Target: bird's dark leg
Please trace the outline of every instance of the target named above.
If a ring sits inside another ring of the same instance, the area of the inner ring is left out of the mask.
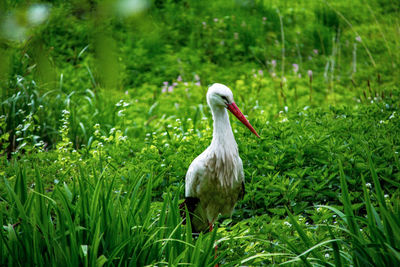
[[[213,222],[209,223],[209,229],[211,233],[213,230],[213,223],[211,223]],[[216,260],[217,256],[217,251],[218,247],[219,246],[215,245],[215,255],[214,257]],[[213,267],[219,267],[218,263]]]

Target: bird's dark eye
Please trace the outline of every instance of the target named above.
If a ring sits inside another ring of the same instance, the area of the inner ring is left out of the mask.
[[[226,96],[221,96],[221,97],[224,101],[228,102],[228,100]]]

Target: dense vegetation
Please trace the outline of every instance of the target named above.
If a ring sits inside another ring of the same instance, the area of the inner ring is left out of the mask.
[[[396,0],[350,1],[198,1],[190,0],[42,1],[34,2],[5,0],[0,5],[0,84],[2,92],[0,106],[0,239],[0,265],[9,266],[95,266],[191,265],[195,266],[234,265],[397,266],[400,262],[400,105],[400,38],[399,4]],[[245,169],[246,194],[231,218],[220,218],[215,231],[193,238],[189,224],[182,225],[177,205],[183,200],[185,172],[191,161],[208,146],[212,133],[211,115],[205,100],[208,85],[215,82],[224,83],[232,89],[238,105],[261,136],[258,140],[233,117],[231,121]],[[214,259],[214,244],[218,244],[218,258]]]

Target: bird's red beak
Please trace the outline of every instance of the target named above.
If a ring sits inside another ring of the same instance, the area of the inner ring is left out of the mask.
[[[260,138],[260,137],[257,132],[256,132],[252,126],[245,117],[234,102],[233,102],[227,106],[227,109],[241,121],[248,129],[258,137]]]

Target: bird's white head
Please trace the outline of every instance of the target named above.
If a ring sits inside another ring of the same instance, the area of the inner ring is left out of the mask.
[[[258,137],[260,137],[248,121],[244,116],[235,103],[233,97],[232,91],[226,86],[222,84],[216,83],[209,87],[207,94],[207,102],[212,110],[220,108],[226,108],[234,115],[252,132]]]
[[[233,97],[232,91],[226,86],[222,84],[216,83],[209,87],[207,94],[207,102],[208,104],[211,108],[216,107],[221,107],[225,108],[226,107],[233,102],[234,102]]]

